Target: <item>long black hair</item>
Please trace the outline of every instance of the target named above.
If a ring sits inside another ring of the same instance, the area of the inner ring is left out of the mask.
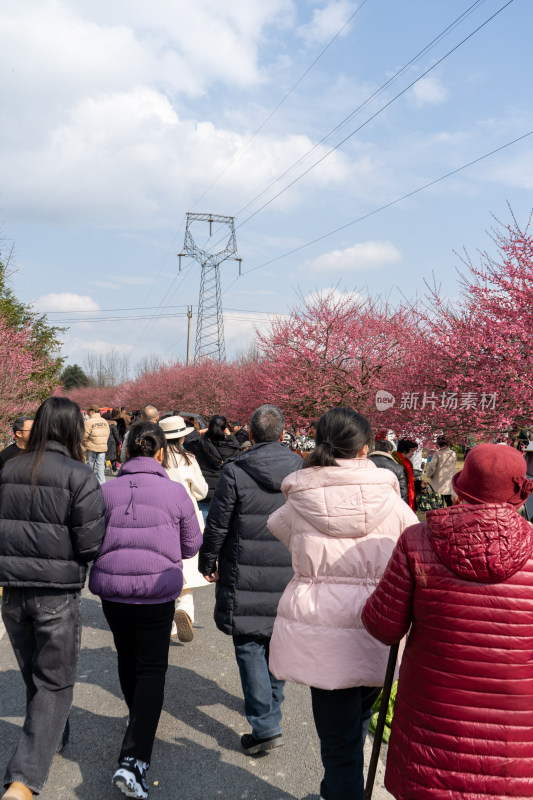
[[[212,442],[217,441],[223,441],[226,437],[225,430],[227,427],[227,418],[221,415],[214,415],[209,419],[208,429],[205,435],[207,439],[211,440]]]
[[[139,457],[149,457],[154,458],[159,449],[163,449],[163,457],[162,466],[166,468],[168,465],[168,454],[166,437],[163,430],[157,423],[142,420],[130,426],[126,444],[128,459]]]
[[[184,437],[180,438],[167,440],[167,442],[169,467],[173,466],[172,461],[177,464],[179,464],[179,458],[183,458],[188,465],[191,464],[194,459],[193,454],[185,450],[183,446]]]
[[[305,460],[304,467],[316,467],[337,466],[336,459],[354,459],[366,445],[371,448],[373,440],[372,428],[365,417],[349,407],[331,408],[322,415],[318,421],[316,429],[316,446]]]
[[[41,404],[36,413],[26,449],[22,454],[31,473],[31,484],[36,485],[37,475],[45,453],[47,442],[54,441],[66,447],[71,457],[76,461],[81,462],[85,461],[82,445],[84,434],[83,418],[78,404],[65,397],[49,397]]]

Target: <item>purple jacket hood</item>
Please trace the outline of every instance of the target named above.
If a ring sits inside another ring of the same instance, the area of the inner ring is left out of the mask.
[[[117,478],[103,485],[102,489],[106,510],[106,533],[102,547],[91,571],[89,587],[92,592],[110,601],[130,603],[161,603],[173,600],[180,594],[183,585],[182,558],[192,558],[200,548],[202,537],[192,502],[183,486],[171,480],[161,465],[153,458],[140,457],[131,459],[123,465]]]

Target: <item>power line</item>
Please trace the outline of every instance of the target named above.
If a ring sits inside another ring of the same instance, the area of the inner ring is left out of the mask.
[[[160,309],[161,305],[157,306],[128,307],[122,308],[100,309],[70,309],[67,311],[38,311],[37,313],[46,315],[53,314],[89,313],[106,312],[131,311],[138,310],[147,310]],[[182,304],[182,305],[166,306],[163,308],[184,308],[187,306]]]
[[[130,315],[126,316],[115,316],[99,317],[78,319],[74,318],[73,319],[61,320],[61,323],[66,325],[81,324],[100,322],[113,322],[152,319],[152,315]],[[164,314],[158,315],[157,319],[180,318],[187,315],[185,311],[184,313]]]
[[[462,21],[470,16],[476,8],[483,4],[487,0],[476,0],[462,13],[388,80],[331,130],[326,135],[242,208],[236,214],[237,218],[247,209],[268,192],[274,186],[278,183],[314,152],[337,131],[341,128],[387,88],[399,78],[417,59],[426,54],[439,42],[443,40]],[[277,194],[255,212],[242,222],[238,223],[237,227],[243,225],[295,183],[346,141],[345,139],[327,153],[321,159],[306,170],[296,179]],[[421,75],[401,93],[391,100],[387,105],[391,103],[427,74],[427,71]],[[353,136],[373,118],[372,116],[346,138]],[[373,116],[375,116],[388,106],[384,106]],[[469,35],[474,35],[475,31]]]
[[[245,219],[236,226],[240,227],[245,224],[262,211],[282,194],[293,186],[313,169],[321,163],[344,144],[352,137],[379,115],[423,78],[426,76],[438,66],[447,58],[483,28],[515,0],[506,0],[508,1],[473,31],[445,54],[406,87],[386,103],[366,120],[331,149],[313,164]]]
[[[151,324],[149,320],[144,330],[141,333],[134,345],[134,349],[137,348],[146,336],[150,329]],[[161,307],[165,299],[168,295],[177,278],[179,274],[178,272],[173,280],[170,287],[164,295],[162,299],[158,308]],[[175,235],[174,236],[171,244],[174,244],[179,234],[182,229],[184,223],[184,219],[183,219]],[[157,278],[151,286],[147,296],[148,297],[154,285],[156,284],[163,267],[164,261],[162,262]],[[168,251],[164,258],[168,257]]]
[[[296,253],[368,218],[446,179],[456,174],[525,139],[533,134],[533,130],[526,133],[487,153],[409,192],[394,200],[389,202],[370,212],[300,246],[279,256],[242,273],[242,277],[256,271]],[[228,286],[224,293],[228,291],[238,279]]]
[[[167,250],[162,259],[156,278],[149,288],[145,298],[147,300],[149,298],[153,288],[156,284],[162,272],[166,260],[171,253],[171,250]],[[174,235],[170,244],[170,248],[172,248],[181,231],[183,224],[183,220],[182,222]]]
[[[288,91],[244,144],[233,156],[226,166],[207,188],[194,204],[192,208],[196,207],[199,203],[219,181],[231,166],[263,129],[274,115],[296,89],[311,70],[342,33],[368,0],[363,0],[349,18],[342,26],[309,66]]]
[[[236,217],[238,217],[272,188],[315,151],[337,131],[341,128],[384,91],[388,87],[394,83],[414,62],[427,53],[438,43],[444,39],[461,21],[471,15],[477,6],[481,5],[487,0],[477,0],[471,5],[430,42],[393,75],[332,129],[319,141],[242,208],[237,212]]]
[[[86,313],[90,313],[127,311],[159,309],[182,308],[186,308],[192,304],[182,304],[180,305],[154,306],[150,307],[132,307],[103,309],[93,309],[89,310],[85,309],[71,309],[68,311],[40,311],[36,313],[47,315],[54,314]],[[239,311],[244,311],[242,312],[250,311],[250,309],[228,309],[226,310]],[[270,313],[272,312],[255,311],[252,313]],[[88,320],[79,320],[83,322]]]
[[[137,317],[117,317],[116,319],[112,318],[101,318],[90,320],[91,323],[98,322],[110,322],[114,323],[124,321],[130,321],[140,319]],[[269,321],[259,319],[256,317],[245,317],[228,315],[224,313],[224,319],[239,321],[254,322]],[[157,319],[185,319],[187,316],[186,312],[185,314],[162,315]],[[80,322],[80,320],[67,320],[64,324],[69,326]],[[278,316],[275,311],[272,314]]]
[[[165,300],[168,296],[181,273],[182,279],[177,288],[180,288],[182,284],[192,267],[192,262],[187,269],[182,273],[177,272],[169,287],[161,300],[159,308],[161,308]],[[134,345],[135,350],[146,337],[153,326],[153,324],[157,318],[157,313],[154,313],[151,320],[147,324],[145,328],[136,341]]]
[[[259,319],[256,317],[251,317],[235,316],[229,315],[225,312],[223,312],[224,321],[229,320],[240,322],[248,322],[252,323],[265,322],[269,322],[269,319]],[[175,349],[178,344],[182,342],[186,335],[185,331],[181,336],[180,335],[165,352],[166,355]],[[290,316],[286,314],[275,312],[251,312],[254,313],[268,314],[269,317],[276,316]]]
[[[343,120],[318,143],[291,167],[237,213],[240,214],[249,207],[261,197],[274,185],[299,164],[305,158],[315,150],[328,138],[354,116],[354,115],[379,94],[389,85],[417,59],[423,54],[427,52],[465,18],[472,13],[474,9],[486,0],[476,0],[458,17],[420,52],[416,55],[400,70],[362,104]],[[223,171],[193,205],[197,205],[200,201],[222,176],[237,157],[250,143],[289,96],[294,91],[305,76],[312,68],[343,31],[362,7],[365,1],[356,10],[314,61],[306,71],[279,103],[252,136],[238,152]],[[332,152],[343,144],[347,140],[345,139],[330,151],[321,159],[309,168],[290,184],[269,201],[238,225],[238,227],[247,222],[277,198],[282,193],[299,180]],[[148,334],[154,323],[157,318],[157,314],[154,314],[152,321],[148,323],[135,344],[137,348]],[[176,276],[162,299],[160,306],[161,307],[166,297],[168,297],[177,278]],[[435,67],[432,67],[416,80],[419,80]],[[416,81],[415,81],[396,97],[398,97],[410,88]],[[395,98],[381,109],[379,113],[397,98]],[[378,114],[376,114],[364,123],[365,125]],[[362,126],[356,130],[350,136],[354,135]],[[435,66],[440,63],[444,59],[441,59]],[[508,4],[514,0],[509,0]],[[474,31],[471,36],[478,31]],[[191,270],[188,268],[187,273]]]
[[[241,222],[238,227],[239,227],[247,222],[265,208],[284,192],[306,175],[310,171],[328,157],[333,152],[340,147],[350,138],[354,135],[377,116],[397,99],[400,97],[420,80],[440,64],[450,55],[463,44],[471,38],[489,22],[513,2],[513,0],[509,0],[504,5],[493,14],[472,32],[442,57],[432,66],[393,98],[355,130],[353,131],[320,159],[312,165],[266,203]],[[289,253],[267,262],[243,273],[246,274],[276,261],[302,249],[328,236],[332,235],[345,227],[366,218],[371,215],[392,205],[433,184],[475,163],[480,160],[489,156],[501,149],[515,143],[511,142],[507,145],[505,145],[501,148],[483,156],[475,161],[463,166],[457,170],[446,175],[418,189],[413,192],[403,196],[361,218],[350,223],[315,240],[299,247]],[[423,50],[422,53],[427,52],[429,48],[433,46],[435,42],[440,40],[448,32],[459,23],[459,21],[472,12],[472,10],[486,0],[477,0],[444,31]],[[359,109],[356,110],[331,131],[326,137],[304,156],[283,175],[285,175],[306,157],[310,153],[344,124],[355,115]],[[151,320],[139,338],[135,346],[137,347],[141,341],[145,338],[156,319],[161,317],[157,313],[151,316]],[[322,52],[309,68],[307,71],[310,69],[333,42],[346,26],[353,17],[353,14],[330,43]],[[178,276],[176,276],[164,296],[160,304],[157,308],[159,309],[163,307],[163,303],[165,299],[171,291],[176,281]],[[249,204],[242,209],[240,213],[247,208],[267,191],[273,185],[281,179],[280,177],[257,197],[252,200]],[[361,108],[388,85],[394,80],[396,76],[393,76],[383,87],[371,96],[360,108]],[[270,117],[292,92],[307,73],[304,73],[301,79],[294,86],[272,113]],[[421,54],[417,54],[406,66],[396,74],[398,75],[408,67]],[[235,279],[225,291],[224,294],[233,286],[237,279]],[[261,127],[268,122],[269,116]],[[255,137],[261,128],[252,136]],[[202,195],[197,202],[206,194]],[[245,146],[249,145],[248,141]],[[236,158],[238,153],[233,157]],[[229,168],[231,161],[227,168]],[[177,286],[176,292],[179,288]]]
[[[141,320],[151,318],[151,315],[127,315],[123,316],[102,316],[90,318],[85,317],[81,319],[74,318],[61,320],[61,323],[66,325],[79,324],[84,324],[96,322],[111,322]],[[255,311],[248,309],[226,309],[242,314],[271,315],[276,314],[279,312],[265,311]],[[169,319],[184,318],[187,316],[186,312],[179,313],[159,314],[156,319]],[[233,316],[228,314],[224,310],[224,318],[236,320],[242,319],[245,320],[253,319],[253,321],[261,321],[257,316],[252,318],[240,316]],[[59,320],[49,320],[56,323]]]

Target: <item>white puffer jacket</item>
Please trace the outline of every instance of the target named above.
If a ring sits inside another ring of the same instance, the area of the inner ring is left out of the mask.
[[[361,623],[361,610],[382,577],[397,540],[405,528],[418,522],[417,517],[400,497],[397,479],[389,470],[379,469],[368,459],[339,460],[337,467],[307,468],[287,476],[281,487],[288,501],[268,519],[268,529],[291,550],[294,576],[281,598],[270,646],[270,670],[278,678],[329,690],[359,686],[382,686],[389,649],[368,634]]]
[[[203,476],[197,461],[193,454],[188,453],[189,462],[185,456],[169,453],[169,464],[166,470],[170,479],[183,485],[192,501],[200,528],[203,534],[204,526],[203,516],[198,506],[198,502],[206,497],[208,490],[208,486]],[[198,554],[190,559],[186,559],[183,564],[184,589],[203,587],[209,585],[198,571]]]

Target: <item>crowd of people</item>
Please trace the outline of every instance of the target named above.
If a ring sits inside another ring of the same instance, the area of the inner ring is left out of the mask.
[[[26,687],[26,714],[19,741],[6,767],[4,800],[27,800],[43,790],[55,754],[69,744],[69,720],[80,650],[82,618],[81,594],[90,562],[89,590],[100,599],[117,651],[118,678],[129,716],[111,781],[127,797],[148,798],[147,777],[163,702],[170,640],[189,642],[194,638],[194,589],[216,584],[214,616],[218,629],[232,639],[250,731],[241,737],[241,753],[250,757],[283,746],[282,709],[286,681],[308,685],[323,768],[320,800],[363,800],[363,747],[373,706],[384,682],[389,646],[404,640],[385,779],[386,787],[398,800],[533,797],[533,527],[527,520],[527,504],[533,495],[533,446],[479,443],[468,452],[460,472],[448,438],[440,436],[423,472],[415,458],[420,443],[406,437],[393,442],[388,431],[373,431],[367,419],[350,408],[332,408],[310,425],[306,435],[288,431],[282,410],[268,403],[257,409],[246,426],[216,413],[205,426],[199,417],[171,411],[162,414],[151,404],[135,414],[91,405],[84,413],[68,398],[52,397],[44,401],[33,418],[18,418],[13,425],[13,443],[0,453],[0,579],[3,620]],[[423,522],[415,512],[431,504]]]

